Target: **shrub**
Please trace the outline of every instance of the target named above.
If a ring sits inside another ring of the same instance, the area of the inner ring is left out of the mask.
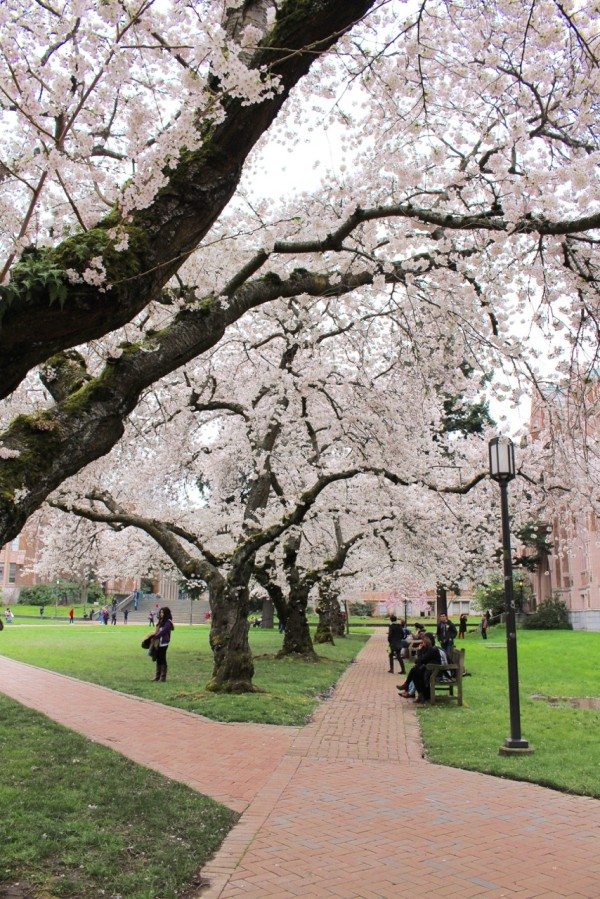
[[[489,609],[494,617],[503,614],[505,610],[504,581],[499,577],[493,577],[489,584],[476,588],[473,604],[473,608],[482,612]],[[531,599],[531,587],[529,581],[520,571],[515,571],[513,578],[513,592],[516,610],[521,612]]]
[[[535,613],[528,616],[524,622],[524,628],[529,629],[549,630],[558,629],[573,629],[569,620],[567,607],[565,603],[557,597],[553,597],[540,604]]]
[[[57,584],[41,584],[21,589],[18,602],[21,604],[42,606],[55,605],[75,605],[81,602],[81,585],[75,582],[62,580]],[[96,581],[92,581],[88,584],[87,593],[87,603],[107,601],[101,585]]]
[[[351,615],[362,617],[373,617],[373,609],[371,604],[365,603],[355,602],[349,604],[349,610]]]

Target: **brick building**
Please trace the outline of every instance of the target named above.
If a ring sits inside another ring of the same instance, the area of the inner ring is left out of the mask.
[[[42,545],[42,539],[45,525],[42,516],[38,516],[26,524],[20,535],[0,549],[0,601],[6,606],[17,602],[21,588],[49,582],[47,578],[42,578],[35,573],[34,566]],[[159,595],[164,602],[173,602],[181,597],[178,578],[168,575],[159,573],[149,578],[112,578],[104,582],[105,593],[124,596],[135,591],[141,591]],[[61,576],[66,580],[72,579],[66,569]]]
[[[569,611],[569,616],[574,629],[600,631],[600,522],[593,512],[579,510],[575,505],[571,513],[554,519],[551,523],[552,530],[549,540],[552,545],[552,552],[541,557],[537,570],[532,574],[532,584],[536,605],[555,594],[565,602]],[[545,404],[533,401],[531,416],[531,433],[536,438],[545,428],[550,435],[551,430],[546,428],[548,411]],[[563,402],[560,390],[554,389],[547,399],[556,404]],[[597,399],[598,387],[596,383],[587,389],[594,394],[590,399]],[[594,425],[593,421],[587,421],[588,426]]]
[[[40,581],[32,569],[40,543],[40,522],[29,522],[18,537],[0,549],[0,590],[3,602],[7,605],[16,602],[20,591],[21,587],[34,585]]]

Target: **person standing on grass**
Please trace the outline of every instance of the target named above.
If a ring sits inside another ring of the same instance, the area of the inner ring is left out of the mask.
[[[72,608],[70,608],[68,615],[70,624],[73,624],[74,620],[74,609]]]
[[[150,626],[154,626],[154,611],[152,610],[151,609],[148,616],[149,622]]]
[[[487,634],[489,623],[489,621],[486,615],[482,615],[481,624],[480,626],[482,638],[487,641]]]
[[[124,609],[123,613],[124,623],[125,624],[127,624],[128,621],[129,609]]]
[[[465,639],[466,634],[467,630],[468,614],[466,613],[462,613],[459,620],[458,639]]]
[[[453,622],[449,620],[445,612],[439,615],[436,633],[437,639],[441,647],[449,658],[452,651],[455,639],[457,635],[457,629]]]
[[[152,636],[158,639],[158,644],[155,657],[156,665],[156,673],[153,681],[166,681],[167,673],[167,662],[166,658],[167,652],[170,642],[171,634],[174,629],[171,610],[167,607],[163,607],[159,609],[156,630]]]
[[[40,617],[43,617],[44,615],[44,606],[40,606],[39,611]]]

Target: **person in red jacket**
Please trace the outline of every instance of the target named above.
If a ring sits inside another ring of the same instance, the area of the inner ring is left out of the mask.
[[[68,615],[70,620],[70,624],[72,624],[74,620],[74,610],[72,607],[69,611]]]

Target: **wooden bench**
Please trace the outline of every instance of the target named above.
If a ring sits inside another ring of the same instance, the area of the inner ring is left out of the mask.
[[[435,705],[436,697],[436,692],[448,691],[449,698],[456,699],[459,706],[463,704],[463,698],[462,681],[465,668],[464,667],[465,650],[453,648],[451,659],[446,665],[428,664],[427,669],[430,673],[430,703]],[[457,687],[457,696],[454,695],[454,688]],[[446,672],[451,672],[451,676],[445,676]],[[443,680],[438,679],[443,676]]]

